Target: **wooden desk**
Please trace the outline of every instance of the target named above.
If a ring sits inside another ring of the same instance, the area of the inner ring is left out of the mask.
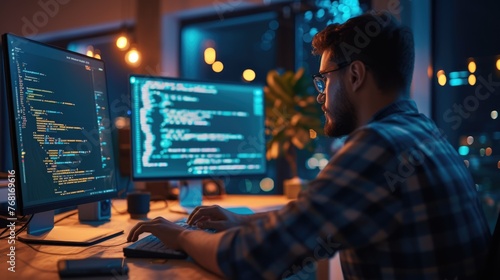
[[[119,236],[90,247],[53,246],[43,245],[30,245],[34,248],[18,241],[15,245],[16,262],[15,273],[8,271],[7,254],[11,245],[4,239],[0,241],[1,279],[27,279],[31,280],[46,279],[59,279],[56,265],[59,259],[98,257],[123,257],[122,248],[128,245],[126,238],[130,230],[139,220],[131,220],[128,214],[120,215],[113,209],[112,220],[98,226],[104,228],[123,229],[126,233]],[[128,277],[116,275],[115,279],[218,279],[218,277],[202,268],[191,260],[169,260],[147,259],[135,259],[127,258],[126,262],[129,267]],[[221,199],[205,200],[203,204],[209,205],[216,204],[225,207],[232,207],[245,206],[257,212],[267,211],[281,207],[290,201],[283,196],[262,196],[228,195]],[[162,216],[172,221],[187,217],[186,215],[173,213],[166,209],[163,202],[152,202],[151,207],[152,211],[148,214],[148,218]],[[57,225],[79,225],[78,215],[74,215],[62,221]],[[126,200],[114,200],[113,205],[119,210],[126,211]],[[56,220],[66,215],[66,213],[56,216]],[[110,277],[104,277],[101,279],[110,279]],[[178,203],[174,201],[168,203]]]

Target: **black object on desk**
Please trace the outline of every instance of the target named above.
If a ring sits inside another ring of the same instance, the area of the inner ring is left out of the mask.
[[[88,258],[84,259],[76,259],[58,260],[58,270],[60,277],[73,277],[96,276],[114,276],[127,275],[129,270],[127,265],[124,260],[124,258]]]

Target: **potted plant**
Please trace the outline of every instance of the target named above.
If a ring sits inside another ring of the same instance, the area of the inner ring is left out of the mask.
[[[290,176],[293,178],[298,178],[297,160],[297,150],[308,149],[313,150],[313,139],[323,132],[321,120],[322,111],[319,105],[316,101],[316,95],[310,93],[309,89],[312,89],[311,79],[304,76],[304,69],[300,68],[297,72],[287,71],[281,74],[276,70],[269,71],[267,75],[267,84],[264,89],[266,106],[266,134],[268,137],[266,158],[269,160],[281,157],[285,158],[289,166]]]

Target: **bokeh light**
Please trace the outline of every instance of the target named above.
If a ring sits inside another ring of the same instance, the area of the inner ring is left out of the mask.
[[[224,67],[223,63],[219,61],[215,61],[212,65],[212,67],[213,71],[218,73],[221,72],[224,68]]]
[[[263,178],[260,182],[260,189],[265,192],[268,192],[274,189],[274,180],[270,178]]]
[[[244,69],[242,76],[244,80],[249,82],[254,80],[256,76],[255,72],[251,69],[246,69],[245,71]]]
[[[468,140],[466,140],[468,145],[472,145],[474,142],[474,137],[472,136],[468,136],[467,139]]]
[[[475,72],[477,68],[477,66],[475,62],[474,61],[470,61],[468,64],[468,69],[470,73],[475,73]]]
[[[120,49],[124,50],[129,47],[129,42],[128,38],[124,35],[119,36],[116,41],[116,46]]]
[[[209,47],[205,49],[204,54],[204,59],[205,63],[209,64],[209,65],[213,64],[216,60],[216,52],[214,48],[210,47]]]
[[[442,74],[444,75],[440,75],[438,78],[438,81],[439,85],[444,86],[446,85],[447,80],[446,75]]]
[[[468,81],[469,85],[474,86],[476,83],[476,79],[475,75],[471,74],[470,76],[469,74]]]
[[[140,60],[141,56],[139,51],[135,48],[132,48],[126,53],[125,57],[126,63],[132,66],[137,66],[140,64]]]

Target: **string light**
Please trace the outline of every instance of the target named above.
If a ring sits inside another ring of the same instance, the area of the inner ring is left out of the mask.
[[[122,35],[118,37],[116,41],[116,45],[119,49],[124,50],[128,48],[130,44],[128,38],[124,35]]]
[[[134,47],[135,48],[132,48],[127,52],[125,56],[125,60],[127,63],[128,64],[132,66],[138,66],[140,63],[141,55],[139,51]]]

